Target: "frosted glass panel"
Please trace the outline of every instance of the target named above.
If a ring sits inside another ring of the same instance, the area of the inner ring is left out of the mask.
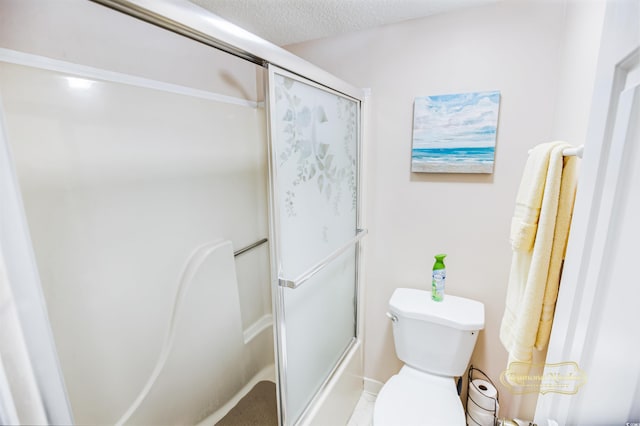
[[[58,72],[0,62],[0,92],[10,143],[50,319],[76,423],[81,424],[115,424],[142,390],[158,359],[183,273],[213,241],[228,240],[238,249],[268,234],[264,112],[258,108],[102,80],[84,79]],[[174,345],[158,380],[130,421],[134,424],[194,424],[220,408],[243,388],[250,378],[273,363],[270,329],[245,343],[245,331],[271,313],[264,301],[270,299],[267,246],[259,247],[234,260],[232,248],[226,243],[195,266],[177,314]]]
[[[335,365],[354,336],[355,328],[355,247],[327,266],[303,285],[295,289],[283,288],[286,325],[287,381],[287,400],[292,419],[297,418]]]
[[[274,230],[277,241],[277,262],[279,282],[279,310],[284,319],[279,340],[281,360],[285,424],[295,423],[331,373],[355,337],[356,323],[356,284],[357,244],[352,245],[338,256],[345,244],[354,240],[357,228],[357,188],[359,105],[356,101],[283,72],[271,71],[271,96],[272,161],[275,208]],[[295,279],[312,276],[306,281]]]
[[[355,236],[356,226],[356,180],[358,111],[356,102],[333,93],[276,73],[275,78],[275,124],[274,142],[280,229],[281,276],[292,278],[302,273],[312,265]]]

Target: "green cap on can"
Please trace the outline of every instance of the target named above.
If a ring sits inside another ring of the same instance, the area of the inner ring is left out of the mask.
[[[444,258],[448,255],[444,254],[436,254],[435,257],[436,261],[433,267],[433,270],[444,269],[445,269],[444,260]]]

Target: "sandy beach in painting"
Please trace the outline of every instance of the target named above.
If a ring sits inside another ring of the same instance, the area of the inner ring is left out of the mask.
[[[444,161],[445,162],[431,161],[423,161],[413,160],[411,166],[411,172],[418,172],[441,173],[484,173],[488,174],[493,173],[493,162],[489,163],[481,162],[465,162],[455,163]]]

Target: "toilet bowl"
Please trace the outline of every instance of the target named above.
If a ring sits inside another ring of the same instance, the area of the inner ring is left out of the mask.
[[[399,372],[386,382],[379,393],[374,406],[373,426],[466,425],[466,419],[463,407],[457,392],[455,378],[463,376],[468,364],[480,330],[484,328],[484,305],[476,301],[447,294],[442,302],[433,302],[429,292],[413,289],[397,288],[389,301],[389,316],[392,320],[395,347],[398,358],[405,363]]]
[[[401,425],[405,426],[432,425],[464,425],[466,420],[465,414],[453,379],[421,372],[405,365],[398,374],[392,377],[383,387],[376,400],[374,411],[373,425]]]

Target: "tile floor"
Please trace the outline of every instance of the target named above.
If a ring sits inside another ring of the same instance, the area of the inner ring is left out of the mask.
[[[348,426],[371,426],[373,419],[373,412],[374,404],[376,399],[376,395],[363,391],[361,396],[347,425]]]

